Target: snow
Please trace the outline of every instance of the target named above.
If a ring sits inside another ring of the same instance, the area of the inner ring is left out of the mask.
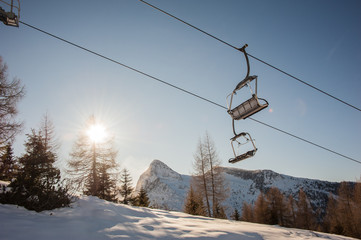
[[[153,160],[149,167],[140,177],[137,183],[136,192],[138,192],[142,187],[148,191],[147,193],[150,200],[150,206],[170,210],[182,211],[184,203],[184,200],[189,188],[190,176],[180,174],[171,169],[167,165],[162,162],[158,160]]]
[[[188,215],[184,213],[128,206],[109,202],[93,197],[85,196],[80,198],[70,207],[37,213],[12,205],[0,205],[0,240],[7,240],[34,239],[40,240],[75,239],[79,240],[104,239],[226,239],[270,239],[325,239],[338,240],[350,238],[305,230],[283,228],[278,226],[272,226],[224,220]]]
[[[0,180],[0,192],[1,194],[4,190],[7,191],[7,187],[10,183],[11,182],[5,181]]]
[[[226,208],[225,210],[228,217],[230,217],[236,208],[242,214],[242,204],[245,202],[250,204],[254,204],[261,191],[264,191],[271,187],[277,187],[285,196],[292,195],[296,200],[298,197],[298,193],[301,188],[305,191],[313,206],[317,209],[325,210],[328,194],[336,192],[337,184],[324,181],[293,177],[281,174],[268,170],[259,170],[253,171],[227,167],[222,167],[225,179],[229,187],[229,196],[223,204]],[[154,160],[149,167],[140,177],[137,183],[136,190],[138,192],[142,186],[147,191],[151,206],[168,210],[183,211],[184,202],[190,185],[191,176],[180,174],[173,170],[160,160]]]

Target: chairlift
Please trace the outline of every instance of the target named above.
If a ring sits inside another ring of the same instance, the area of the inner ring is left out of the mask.
[[[7,11],[0,7],[0,21],[2,21],[5,25],[17,27],[19,26],[20,10],[20,1],[18,0],[15,1],[13,0],[10,1],[0,0],[0,2],[5,4],[6,5],[10,8],[10,11]],[[17,5],[16,3],[17,1]]]
[[[254,156],[257,150],[254,141],[249,133],[244,132],[237,134],[234,123],[236,119],[237,120],[245,119],[266,108],[270,104],[264,99],[258,98],[257,93],[257,79],[258,77],[254,75],[252,76],[249,75],[250,71],[249,59],[245,49],[249,45],[245,44],[242,48],[238,49],[243,52],[246,59],[247,65],[247,73],[245,78],[239,83],[237,85],[233,92],[227,96],[227,111],[232,118],[232,122],[233,132],[235,136],[231,140],[231,144],[234,155],[234,158],[229,159],[229,163],[235,163],[246,159]],[[252,97],[232,109],[233,99],[237,92],[246,86],[249,87]],[[247,151],[242,154],[238,154],[238,151],[240,151],[240,147],[250,142],[253,149]],[[255,91],[253,92],[251,85],[252,80],[255,84]],[[246,142],[242,144],[241,140],[246,140]],[[234,145],[237,144],[237,146]]]
[[[257,76],[249,76],[250,69],[248,57],[245,49],[248,45],[246,44],[240,49],[244,54],[247,64],[247,74],[245,78],[239,83],[237,85],[233,92],[227,96],[227,102],[228,107],[227,111],[234,120],[245,119],[262,110],[270,105],[266,100],[262,98],[258,98],[257,93]],[[237,92],[245,86],[248,86],[252,95],[250,99],[249,99],[232,109],[233,99]],[[250,83],[255,79],[255,91],[253,92],[252,88]],[[228,101],[229,97],[231,101]]]
[[[254,156],[257,150],[254,141],[250,135],[249,133],[243,132],[231,138],[231,144],[234,155],[234,158],[229,159],[229,163],[235,163],[246,159]],[[242,154],[238,154],[237,150],[238,151],[242,145],[245,145],[250,142],[253,148],[253,149],[246,152]],[[246,142],[242,143],[241,140],[242,139],[246,140]],[[234,145],[237,144],[237,146]]]

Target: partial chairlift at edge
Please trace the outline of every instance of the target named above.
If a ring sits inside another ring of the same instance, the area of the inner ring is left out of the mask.
[[[19,0],[15,0],[16,3],[14,5],[14,0],[9,1],[1,0],[0,0],[0,21],[1,21],[6,25],[15,27],[19,27],[20,9],[20,4]],[[1,5],[3,5],[10,9],[10,11],[7,11],[1,7]],[[16,12],[17,14],[14,13]]]

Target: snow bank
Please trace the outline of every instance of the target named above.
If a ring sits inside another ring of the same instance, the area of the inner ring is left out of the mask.
[[[329,239],[338,240],[350,238],[304,230],[282,228],[282,227],[214,219],[189,215],[183,213],[134,207],[111,203],[94,197],[82,197],[70,207],[37,213],[12,205],[0,205],[0,240],[16,240],[29,239],[46,240],[50,239],[54,240],[73,239],[81,240],[126,239],[195,239],[253,239],[278,239]]]
[[[7,191],[8,189],[7,188],[10,183],[11,182],[5,181],[0,180],[0,192],[1,194],[4,190]]]

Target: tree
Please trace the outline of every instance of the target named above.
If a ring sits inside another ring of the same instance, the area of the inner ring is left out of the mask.
[[[251,204],[247,204],[246,202],[243,202],[242,211],[242,215],[241,219],[242,221],[253,222],[254,220],[254,212],[253,208]]]
[[[67,173],[69,174],[71,182],[75,189],[81,191],[87,195],[96,196],[109,200],[109,198],[113,198],[115,190],[115,170],[117,166],[115,160],[117,152],[113,150],[113,139],[111,138],[100,140],[90,134],[89,130],[99,125],[93,115],[88,121],[84,130],[80,134],[78,138],[74,144],[72,152],[70,154],[70,159],[68,162],[68,166]]]
[[[337,211],[337,200],[330,194],[328,198],[328,202],[327,207],[326,214],[324,218],[323,229],[323,231],[332,233],[337,234],[342,234],[343,231],[342,224],[340,221]]]
[[[0,179],[6,181],[11,181],[14,177],[15,179],[18,169],[18,165],[16,160],[13,155],[13,151],[12,147],[10,143],[8,143],[6,147],[6,149],[4,153],[0,158]]]
[[[270,188],[265,196],[266,204],[268,208],[269,216],[269,220],[267,224],[284,226],[286,219],[285,221],[286,206],[283,195],[278,188],[271,187],[273,188]]]
[[[144,207],[148,207],[150,203],[149,200],[146,190],[142,187],[141,188],[137,196],[136,195],[135,205],[137,206]]]
[[[57,152],[59,148],[60,145],[55,135],[55,127],[51,119],[50,118],[48,113],[46,113],[43,117],[43,118],[40,125],[40,129],[42,133],[43,138],[44,146],[46,150],[52,152],[57,158]]]
[[[18,102],[22,99],[25,94],[24,86],[21,85],[21,81],[15,78],[11,81],[8,80],[7,71],[7,66],[3,62],[2,58],[0,56],[0,152],[3,153],[6,147],[7,143],[12,142],[15,136],[21,129],[22,123],[15,120],[15,118],[18,112],[17,108]]]
[[[265,200],[265,196],[264,196],[263,192],[261,192],[258,197],[255,203],[254,210],[254,217],[255,222],[260,223],[268,223],[269,221],[269,212],[267,204]]]
[[[238,210],[236,209],[234,209],[234,211],[232,215],[231,216],[232,219],[236,221],[240,221],[241,219],[241,217]]]
[[[228,189],[225,183],[224,176],[222,170],[220,167],[221,162],[218,156],[214,143],[207,132],[205,135],[204,145],[206,154],[205,156],[209,163],[210,168],[208,174],[210,179],[210,183],[212,200],[212,207],[213,217],[218,218],[225,218],[224,209],[222,202],[227,198]]]
[[[111,175],[109,172],[112,167],[112,165],[106,164],[101,164],[99,167],[99,172],[98,181],[99,179],[98,185],[97,196],[102,199],[115,202],[116,200],[116,186],[115,179],[112,179]]]
[[[346,182],[341,182],[340,186],[338,190],[338,198],[336,210],[336,214],[339,221],[340,225],[341,234],[348,236],[355,237],[361,237],[360,231],[361,233],[360,227],[361,223],[357,220],[360,220],[360,209],[361,205],[359,201],[360,199],[360,188],[359,183],[353,184]]]
[[[326,215],[324,219],[323,230],[329,232],[336,234],[340,234],[348,236],[357,238],[361,238],[361,182],[351,183],[342,181],[338,189],[338,196],[334,198],[331,194],[328,201],[328,202]]]
[[[308,199],[305,193],[302,188],[301,188],[299,192],[296,215],[296,226],[297,228],[308,229],[312,229],[315,227],[315,223],[312,211],[312,208]]]
[[[293,227],[295,225],[296,219],[296,213],[295,206],[296,204],[294,199],[292,195],[289,195],[286,208],[286,212],[285,216],[286,222],[285,221],[284,226],[289,227]]]
[[[357,181],[354,187],[353,202],[353,213],[354,218],[353,221],[355,225],[355,232],[353,236],[357,238],[361,238],[361,179]]]
[[[206,158],[205,155],[206,155],[203,143],[202,143],[200,139],[197,147],[197,151],[194,155],[194,160],[193,165],[194,171],[194,175],[192,175],[192,181],[194,185],[195,190],[201,194],[205,200],[206,204],[207,216],[211,217],[211,212],[209,196],[209,189],[208,185],[209,183],[206,174],[208,172],[209,168],[209,163]]]
[[[355,225],[355,231],[352,237],[361,238],[361,179],[355,184],[354,188],[353,201],[353,221]]]
[[[37,211],[48,210],[69,205],[70,201],[67,191],[62,185],[60,174],[60,170],[53,166],[57,156],[50,151],[47,151],[42,132],[38,131],[32,130],[31,134],[27,134],[27,141],[25,144],[26,152],[19,160],[21,167],[16,178],[9,186],[12,190],[10,192],[6,192],[3,199],[8,203],[16,204],[27,208],[28,209]]]
[[[125,167],[121,172],[120,178],[121,184],[119,192],[120,194],[123,198],[122,203],[127,204],[129,203],[129,198],[134,189],[132,186],[132,179],[130,175],[128,170]]]
[[[189,214],[196,215],[206,216],[205,206],[204,205],[202,197],[194,191],[193,187],[191,185],[186,198],[184,208],[184,212]]]
[[[198,144],[197,151],[194,156],[194,173],[193,177],[194,187],[195,191],[200,192],[205,200],[208,214],[208,216],[212,216],[218,218],[225,218],[224,209],[222,202],[227,198],[228,189],[225,182],[222,170],[220,166],[220,162],[214,143],[206,132],[204,139],[204,141],[200,140]]]

